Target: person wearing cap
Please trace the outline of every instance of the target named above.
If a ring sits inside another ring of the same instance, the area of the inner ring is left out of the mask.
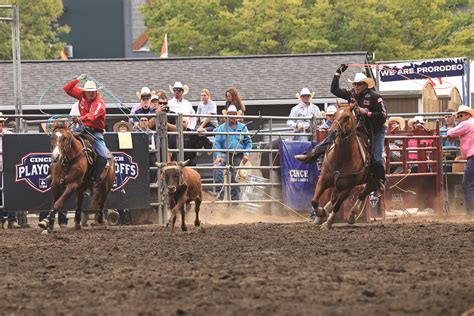
[[[337,110],[337,107],[334,105],[329,105],[326,110],[325,117],[326,119],[324,123],[320,126],[319,125],[319,129],[326,129],[326,130],[330,129],[331,126],[334,120],[334,116]]]
[[[242,163],[244,164],[248,161],[252,145],[252,141],[249,135],[249,132],[245,124],[238,122],[236,118],[232,118],[232,116],[237,115],[238,111],[234,105],[230,105],[227,109],[227,115],[229,115],[228,122],[222,124],[216,128],[215,132],[222,133],[238,133],[230,135],[220,134],[215,136],[214,148],[221,151],[214,152],[214,166],[224,166],[227,164],[233,166],[238,166]],[[215,183],[220,184],[224,182],[223,169],[215,169],[213,173]],[[237,186],[231,186],[231,200],[240,200],[240,188]],[[232,168],[231,172],[230,183],[236,183],[236,169]],[[220,193],[219,198],[223,199],[223,192]],[[237,150],[244,150],[244,152],[240,151],[234,151]],[[227,150],[229,150],[229,154],[227,155]],[[220,187],[219,191],[223,191]]]
[[[176,81],[172,87],[170,85],[169,87],[174,96],[168,103],[169,108],[170,112],[181,113],[187,115],[196,113],[191,103],[182,96],[186,95],[189,91],[189,87],[187,85],[183,85],[180,81]],[[193,130],[196,126],[196,121],[197,123],[196,117],[189,117],[189,128]]]
[[[348,68],[348,64],[342,64],[336,71],[331,84],[331,92],[336,96],[346,100],[353,106],[357,106],[358,117],[364,117],[365,126],[368,132],[369,137],[373,145],[372,152],[372,162],[371,167],[373,176],[378,183],[380,192],[385,190],[385,171],[382,154],[383,154],[384,142],[386,130],[385,123],[387,116],[387,112],[386,107],[382,98],[374,89],[375,83],[373,79],[368,77],[362,73],[356,73],[353,80],[347,80],[354,86],[350,89],[344,89],[339,87],[339,80],[342,73]],[[326,149],[334,140],[334,135],[330,134],[328,138],[312,150],[309,154],[301,155],[299,160],[311,162],[324,153]]]
[[[318,107],[311,102],[311,98],[315,95],[307,87],[303,87],[300,92],[296,94],[300,101],[297,105],[292,108],[290,114],[290,119],[287,120],[287,125],[292,128],[293,128],[295,133],[309,133],[310,131],[311,119],[296,119],[299,117],[305,117],[320,116],[321,113]],[[294,136],[293,140],[298,141],[307,141],[310,139],[306,134],[301,136]]]
[[[8,134],[13,134],[13,133],[5,128],[5,119],[2,112],[0,112],[0,172],[3,172],[3,135]],[[7,227],[10,228],[20,228],[20,225],[18,224],[16,212],[6,212],[7,220],[8,222]],[[0,209],[0,218],[1,226],[3,229],[4,223],[4,213],[3,209]],[[0,181],[1,181],[0,185],[4,184],[3,183],[3,178],[4,177],[0,176]],[[2,199],[2,195],[0,195],[0,199]]]
[[[83,89],[76,87],[80,80],[87,79],[87,75],[81,75],[67,83],[64,87],[64,91],[70,96],[78,100],[79,100],[79,110],[80,114],[79,118],[75,117],[72,121],[77,122],[81,121],[84,126],[86,132],[91,135],[94,139],[93,147],[97,155],[93,176],[95,185],[100,183],[102,173],[107,164],[107,159],[109,151],[106,146],[103,134],[105,129],[106,107],[103,99],[98,90],[95,82],[91,80],[86,80]]]
[[[458,110],[457,117],[459,124],[447,132],[448,138],[452,142],[457,136],[460,140],[461,154],[463,158],[467,160],[464,172],[463,181],[463,188],[466,201],[466,210],[469,215],[474,215],[474,110],[467,106],[461,105]]]

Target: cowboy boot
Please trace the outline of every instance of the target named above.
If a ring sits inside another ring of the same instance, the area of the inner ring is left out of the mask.
[[[314,163],[320,156],[324,154],[329,144],[323,144],[325,145],[321,145],[314,148],[310,151],[300,155],[295,155],[295,159],[302,162],[310,164],[310,163]]]
[[[385,184],[386,180],[385,173],[385,169],[383,165],[379,164],[375,164],[373,165],[374,171],[374,181],[377,187],[376,188],[374,192],[375,195],[379,197],[380,196],[384,193],[385,189]]]
[[[99,185],[101,181],[101,177],[104,170],[107,164],[107,158],[102,157],[98,156],[100,157],[97,157],[94,175],[94,185],[97,186]]]

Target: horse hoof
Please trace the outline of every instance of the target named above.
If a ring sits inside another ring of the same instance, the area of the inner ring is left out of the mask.
[[[47,229],[44,229],[41,233],[41,235],[47,235],[51,234],[51,231]]]
[[[347,218],[347,223],[352,225],[353,224],[355,223],[355,217],[354,215],[350,215],[348,219]]]
[[[75,230],[81,230],[81,225],[79,224],[75,224],[74,227]]]
[[[199,227],[200,225],[200,221],[195,221],[194,223],[195,227]]]
[[[188,230],[186,226],[182,226],[182,231],[187,231]]]
[[[332,225],[331,225],[326,222],[322,224],[320,228],[323,230],[328,230],[332,229]]]
[[[38,223],[38,225],[39,227],[45,230],[47,229],[49,225],[49,221],[46,219],[43,220]]]
[[[323,224],[324,221],[324,217],[316,217],[314,221],[314,224],[319,225]]]

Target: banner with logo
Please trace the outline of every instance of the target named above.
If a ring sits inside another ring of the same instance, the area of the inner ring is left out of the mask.
[[[284,203],[290,207],[297,210],[307,211],[311,211],[311,201],[315,188],[319,174],[318,168],[316,163],[312,164],[306,164],[299,161],[294,158],[295,155],[311,150],[315,144],[310,142],[288,141],[280,141],[279,153],[281,168],[282,190]]]
[[[5,134],[3,138],[4,203],[5,209],[14,211],[23,210],[51,210],[52,204],[51,183],[47,178],[51,162],[50,143],[50,137],[45,134]],[[118,139],[116,133],[105,133],[105,139],[107,146],[114,156],[116,176],[112,191],[109,195],[106,207],[113,209],[141,209],[149,207],[150,201],[148,137],[145,133],[132,133],[133,150],[118,150]],[[71,210],[76,209],[75,194],[66,203],[65,209]],[[89,201],[86,196],[83,205],[84,210],[88,208]]]
[[[382,62],[378,64],[378,69],[379,89],[382,93],[388,91],[418,91],[422,89],[426,82],[430,82],[438,95],[449,95],[453,87],[457,88],[465,103],[469,94],[468,79],[468,59],[463,57],[453,58],[409,61],[403,62]]]

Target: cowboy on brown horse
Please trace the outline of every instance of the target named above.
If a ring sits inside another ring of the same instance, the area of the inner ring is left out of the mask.
[[[351,90],[339,88],[339,79],[342,73],[348,68],[348,64],[342,64],[336,71],[331,84],[331,92],[335,95],[346,100],[351,104],[356,107],[358,116],[364,119],[365,128],[367,129],[372,149],[372,162],[371,167],[373,176],[378,184],[381,192],[384,190],[385,176],[385,170],[382,157],[386,128],[384,124],[387,116],[386,108],[382,98],[378,93],[373,90],[375,84],[374,80],[361,73],[356,74],[354,80],[348,80],[354,86]],[[312,163],[316,161],[318,157],[325,153],[327,148],[333,143],[335,139],[334,134],[329,133],[327,138],[319,144],[311,151],[302,155],[295,156],[296,159],[308,163]]]

